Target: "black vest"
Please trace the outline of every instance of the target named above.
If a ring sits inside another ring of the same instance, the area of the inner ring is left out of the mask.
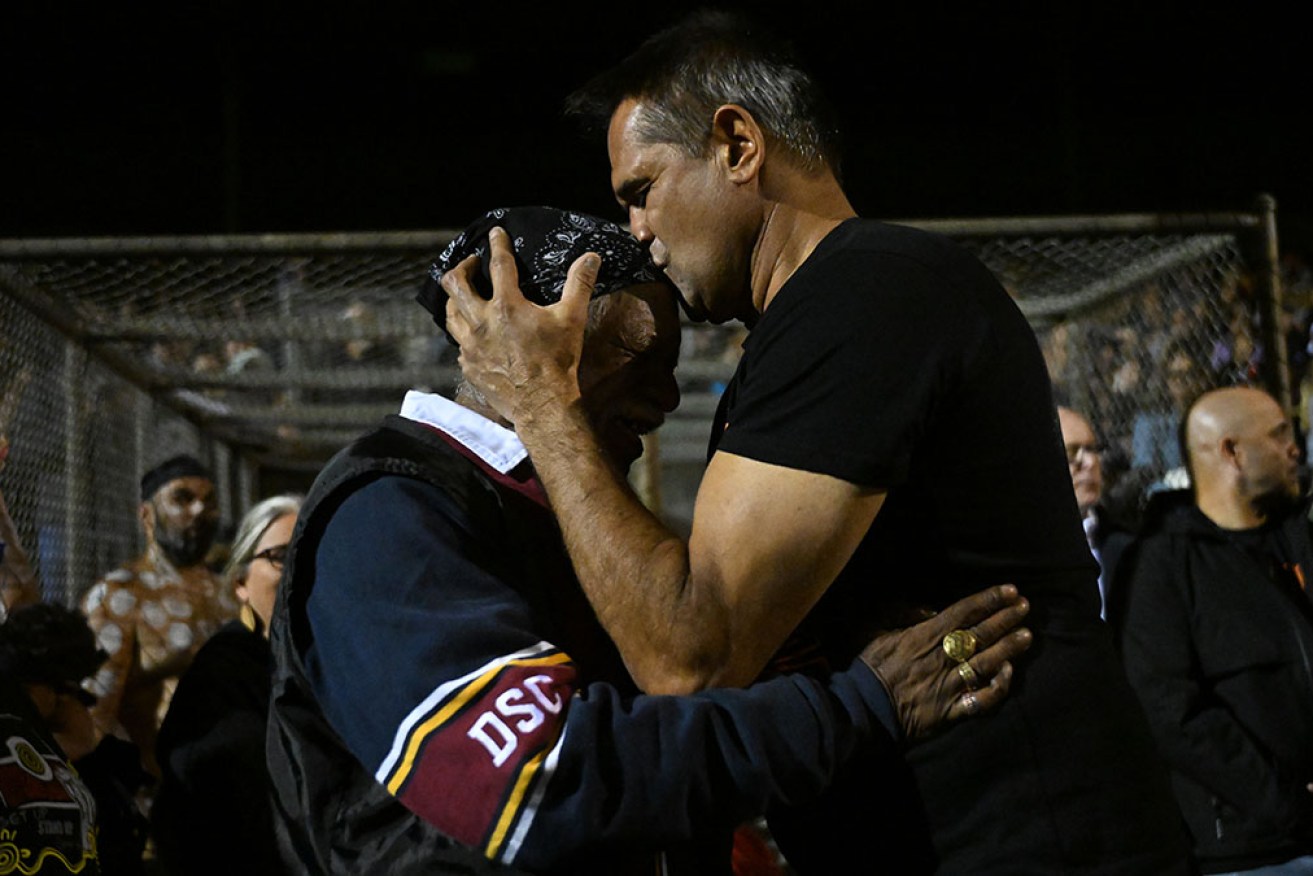
[[[317,548],[329,520],[346,497],[380,475],[409,477],[441,487],[473,520],[486,521],[493,536],[507,535],[505,498],[475,467],[425,426],[394,416],[335,455],[318,476],[303,503],[277,599],[270,637],[275,663],[267,750],[281,854],[293,872],[312,874],[505,874],[522,872],[490,862],[480,853],[457,843],[418,817],[380,785],[352,754],[325,718],[309,686],[301,656],[312,641],[305,608],[314,579]]]

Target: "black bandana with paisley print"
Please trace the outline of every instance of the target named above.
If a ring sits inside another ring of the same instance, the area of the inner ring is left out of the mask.
[[[471,224],[445,248],[430,268],[428,281],[415,299],[431,313],[437,325],[445,330],[447,296],[440,287],[441,276],[471,255],[481,256],[479,270],[474,287],[485,299],[491,297],[492,287],[489,271],[488,232],[495,226],[504,227],[512,241],[521,291],[527,299],[543,306],[560,300],[570,265],[585,253],[594,252],[601,256],[601,265],[592,298],[606,295],[634,285],[667,281],[650,260],[645,248],[619,225],[590,215],[541,206],[493,209]]]

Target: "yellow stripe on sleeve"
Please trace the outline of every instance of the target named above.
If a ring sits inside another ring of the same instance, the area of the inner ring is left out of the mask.
[[[407,743],[404,757],[386,785],[388,791],[394,796],[398,794],[412,770],[423,741],[462,709],[471,700],[481,693],[498,675],[510,666],[548,666],[571,662],[570,656],[563,651],[543,657],[519,659],[494,667],[472,681],[435,714],[415,728]]]

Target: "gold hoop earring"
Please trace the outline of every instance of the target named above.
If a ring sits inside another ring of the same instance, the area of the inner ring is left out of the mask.
[[[258,632],[259,622],[258,617],[248,601],[241,604],[239,612],[239,620],[250,632]]]

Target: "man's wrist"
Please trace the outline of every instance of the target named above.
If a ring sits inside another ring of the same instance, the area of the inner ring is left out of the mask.
[[[904,731],[897,713],[897,707],[891,690],[872,663],[863,655],[853,661],[848,670],[862,694],[868,709],[895,742],[903,742]]]
[[[521,393],[512,413],[512,421],[518,429],[535,429],[547,424],[559,423],[568,418],[569,409],[579,407],[582,401],[576,377],[572,374],[540,379]]]
[[[527,400],[519,419],[513,420],[513,427],[533,458],[541,460],[543,456],[559,450],[568,452],[572,455],[587,454],[589,445],[595,443],[590,424],[577,391],[572,396],[565,392],[544,392],[531,401]]]

